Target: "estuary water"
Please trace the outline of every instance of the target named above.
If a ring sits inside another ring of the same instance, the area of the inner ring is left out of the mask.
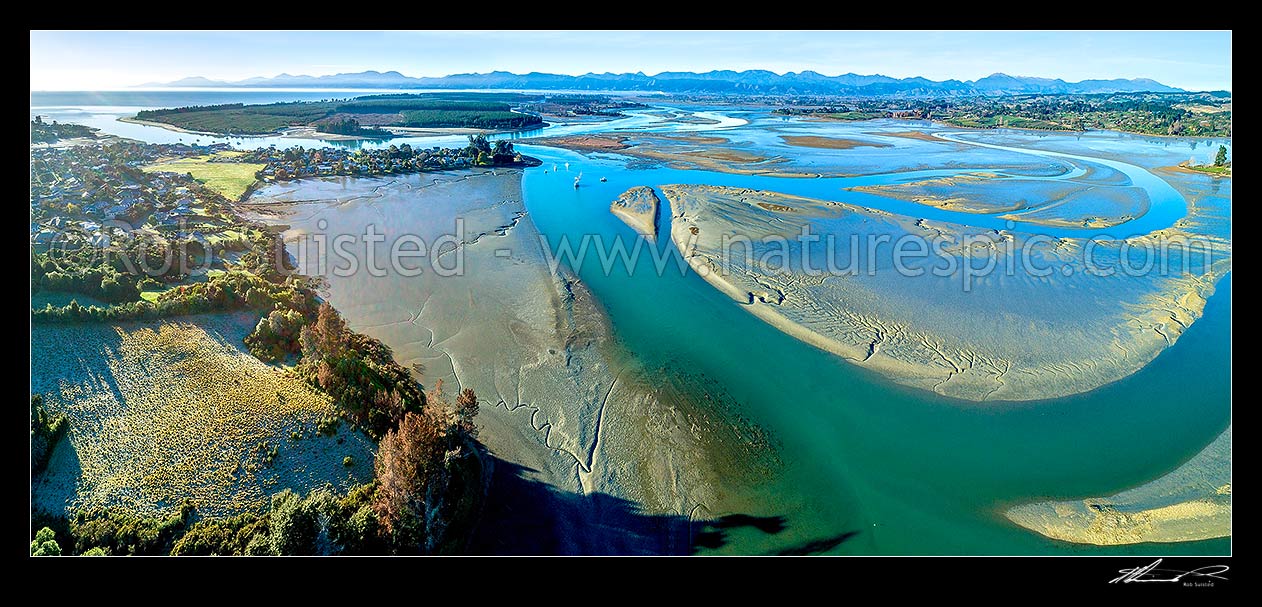
[[[641,255],[632,269],[615,262],[610,273],[596,254],[571,265],[607,313],[621,354],[646,371],[681,369],[719,384],[746,417],[766,430],[780,450],[783,469],[760,484],[722,488],[744,514],[785,517],[785,532],[771,535],[753,528],[735,528],[713,553],[768,554],[818,538],[847,537],[827,550],[832,554],[1229,554],[1230,538],[1173,544],[1100,547],[1054,541],[1010,523],[1002,514],[1008,506],[1029,501],[1106,496],[1157,478],[1198,453],[1229,425],[1231,414],[1231,275],[1220,280],[1201,317],[1175,343],[1135,374],[1087,393],[1045,401],[969,403],[902,386],[791,337],[751,315],[678,261],[670,233],[670,203],[664,199],[656,242],[650,243],[670,261],[666,272],[655,271],[652,255]],[[844,151],[888,171],[863,171],[867,176],[811,179],[740,175],[632,163],[616,154],[585,154],[524,144],[519,149],[545,162],[523,172],[522,190],[531,219],[552,248],[564,237],[574,244],[597,234],[635,244],[636,234],[608,211],[610,201],[631,186],[694,183],[765,189],[835,200],[844,188],[955,174],[965,169],[934,169],[933,150],[914,140],[898,146]],[[1038,135],[1017,132],[984,137],[976,133],[953,135],[965,143],[999,146],[986,152],[996,165],[1045,169],[1044,178],[1056,180],[1093,166],[1115,170],[1148,192],[1152,208],[1140,218],[1107,231],[1073,227],[1039,228],[1050,235],[1089,236],[1104,232],[1122,236],[1169,227],[1187,212],[1186,198],[1150,169],[1209,154],[1219,142],[1112,134]],[[912,127],[905,121],[879,121],[861,126],[809,125],[751,112],[725,112],[706,107],[696,112],[714,124],[666,124],[646,111],[610,123],[548,126],[533,136],[616,130],[701,131],[775,152],[772,132],[860,134],[876,140]],[[54,98],[33,94],[31,113],[91,125],[110,133],[151,142],[229,142],[239,147],[321,145],[319,141],[275,137],[220,139],[116,121],[153,101],[107,95]],[[846,202],[988,228],[1012,227],[1002,220],[849,191]],[[835,151],[794,148],[796,163],[828,165]],[[200,98],[191,92],[183,103],[262,102],[254,93]],[[461,144],[462,136],[392,140],[429,146]],[[266,101],[326,98],[333,92],[277,93]],[[1211,194],[1230,199],[1229,183]],[[580,172],[583,187],[572,187]]]
[[[1155,478],[1196,454],[1229,424],[1231,277],[1221,280],[1202,317],[1176,343],[1138,373],[1089,393],[1046,401],[982,403],[959,401],[904,387],[801,342],[758,320],[691,271],[681,274],[673,264],[659,275],[647,253],[629,275],[620,263],[607,275],[598,256],[584,258],[578,273],[605,307],[626,350],[648,369],[684,368],[720,382],[752,419],[769,430],[782,444],[785,473],[766,486],[743,488],[757,516],[787,516],[790,525],[813,530],[808,536],[831,537],[858,531],[834,553],[892,554],[1225,553],[1230,547],[1227,539],[1169,545],[1079,546],[1053,541],[1011,524],[1001,515],[1008,505],[1055,496],[1062,498],[1104,496]],[[527,169],[523,184],[527,205],[537,226],[553,246],[564,236],[573,244],[594,232],[634,243],[636,233],[607,211],[609,201],[630,186],[663,183],[698,183],[760,187],[806,194],[824,180],[745,176],[664,169],[620,171],[618,161],[593,161],[571,152],[529,148],[545,165],[570,163],[570,173]],[[720,553],[773,553],[784,539],[741,528]],[[609,181],[573,189],[572,176],[581,168],[585,183],[604,175]],[[659,234],[669,234],[669,205],[660,213]],[[655,245],[672,254],[674,245],[662,235]]]

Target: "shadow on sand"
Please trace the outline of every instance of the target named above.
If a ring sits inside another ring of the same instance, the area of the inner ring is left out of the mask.
[[[480,522],[465,551],[470,554],[515,555],[694,555],[700,550],[720,548],[729,541],[729,532],[739,528],[755,529],[767,535],[777,535],[788,526],[783,516],[762,517],[743,514],[731,514],[711,520],[689,520],[687,516],[647,513],[636,503],[603,493],[583,495],[562,490],[534,478],[536,470],[492,456],[494,468],[492,482]],[[822,553],[837,547],[858,533],[853,531],[775,551],[779,555],[802,555]]]

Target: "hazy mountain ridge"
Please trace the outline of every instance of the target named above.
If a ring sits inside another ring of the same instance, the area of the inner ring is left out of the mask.
[[[881,75],[847,74],[828,76],[810,70],[783,74],[762,70],[740,71],[716,70],[707,72],[664,72],[651,76],[641,73],[591,73],[575,76],[534,72],[522,74],[500,71],[432,77],[408,77],[396,71],[347,73],[319,76],[281,74],[274,77],[256,77],[238,81],[220,81],[199,77],[191,77],[167,83],[149,83],[142,86],[197,87],[231,86],[244,87],[397,88],[459,88],[622,91],[658,91],[676,93],[823,94],[914,96],[973,95],[995,95],[1039,93],[1183,92],[1179,89],[1148,79],[1086,80],[1074,83],[1058,79],[1013,76],[998,73],[973,81],[948,80],[935,81],[920,77],[899,79]]]

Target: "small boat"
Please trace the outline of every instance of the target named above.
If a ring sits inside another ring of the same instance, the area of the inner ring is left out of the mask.
[[[600,180],[600,182],[607,182],[607,178],[605,177],[601,177]]]
[[[579,176],[575,178],[573,185],[574,188],[576,189],[580,187],[580,182],[582,175],[581,171],[579,175]]]

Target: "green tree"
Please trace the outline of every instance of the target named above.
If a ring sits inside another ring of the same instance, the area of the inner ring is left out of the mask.
[[[314,555],[320,553],[317,546],[317,541],[322,532],[320,521],[319,500],[315,499],[314,493],[306,499],[287,489],[272,497],[269,521],[270,547],[274,554],[286,556],[293,555]]]
[[[31,556],[60,556],[62,553],[61,549],[55,538],[55,532],[48,527],[42,527],[36,534],[35,539],[31,542],[30,549]]]
[[[479,134],[468,136],[469,143],[466,149],[468,155],[476,158],[482,153],[491,154],[492,150],[490,145],[485,135]]]
[[[1227,159],[1227,151],[1225,145],[1220,145],[1217,152],[1214,163],[1214,166],[1221,167],[1226,165]]]

